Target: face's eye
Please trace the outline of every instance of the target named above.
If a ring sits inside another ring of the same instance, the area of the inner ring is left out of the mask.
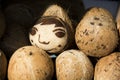
[[[32,29],[31,27],[30,33],[31,35],[35,35],[38,30],[36,29],[38,28],[33,27]]]
[[[65,36],[65,30],[61,29],[56,29],[52,31],[56,33],[54,34],[59,38],[61,38]]]
[[[60,38],[64,37],[65,35],[65,33],[63,32],[56,32],[55,35]]]

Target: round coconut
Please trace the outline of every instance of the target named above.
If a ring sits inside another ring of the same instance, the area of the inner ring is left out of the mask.
[[[110,55],[104,57],[99,60],[98,61],[95,67],[94,80],[119,80],[120,78],[120,52],[115,52]]]
[[[0,50],[0,80],[5,80],[7,68],[7,60],[5,54],[4,55],[3,51]]]
[[[79,49],[85,53],[86,55],[96,57],[100,57],[105,56],[111,53],[116,47],[118,43],[118,31],[114,21],[113,17],[109,11],[105,9],[97,7],[93,7],[95,8],[92,8],[85,14],[83,18],[78,25],[76,29],[75,36],[75,40],[77,45]]]
[[[26,46],[22,47],[15,51],[11,58],[10,59],[8,67],[8,79],[11,80],[51,80],[53,76],[54,70],[53,62],[52,60],[47,53],[43,50],[34,46]]]
[[[93,66],[91,62],[87,56],[82,52],[78,50],[73,50],[74,49],[70,50],[67,50],[61,53],[56,59],[56,70],[57,80],[92,80],[93,76]]]
[[[55,54],[59,53],[63,51],[72,45],[73,39],[74,41],[73,35],[74,33],[73,32],[72,25],[67,15],[62,8],[62,7],[55,5],[51,5],[53,6],[48,7],[43,15],[36,23],[31,29],[29,34],[29,38],[32,45],[36,46],[43,49],[44,50],[50,53],[55,53]]]

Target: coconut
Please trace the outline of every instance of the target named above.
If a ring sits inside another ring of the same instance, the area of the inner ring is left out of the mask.
[[[52,60],[49,56],[45,51],[34,46],[26,46],[22,47],[15,51],[14,53],[10,59],[8,67],[8,79],[11,80],[51,80],[53,76],[54,70],[54,68]]]
[[[50,53],[54,53],[56,54],[60,53],[72,45],[73,39],[74,41],[73,35],[74,33],[71,22],[67,14],[63,8],[57,5],[53,5],[49,6],[43,14],[41,18],[36,21],[36,23],[31,29],[29,34],[29,38],[32,45],[36,46],[43,49],[44,50]]]
[[[72,50],[67,50],[63,52],[58,56],[57,55],[56,62],[56,70],[57,80],[92,80],[93,76],[93,66],[90,60],[89,59],[82,51],[71,49]]]
[[[109,11],[103,8],[97,7],[93,7],[95,8],[92,8],[85,14],[83,18],[78,25],[76,29],[75,36],[75,40],[77,45],[79,49],[85,53],[86,55],[96,57],[100,57],[105,56],[111,53],[117,46],[119,37],[118,36],[118,31],[114,21],[113,17]]]
[[[0,50],[0,80],[5,80],[7,68],[7,60],[5,54],[4,55],[3,51]]]
[[[95,67],[94,80],[119,80],[120,78],[120,52],[113,52],[115,53],[111,53],[111,55],[106,56],[102,58],[99,60],[98,61]]]

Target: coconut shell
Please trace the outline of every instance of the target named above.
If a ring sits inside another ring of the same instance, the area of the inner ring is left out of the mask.
[[[118,8],[117,16],[116,17],[116,21],[118,32],[119,36],[120,36],[120,5]],[[119,41],[118,45],[116,49],[118,51],[120,51],[120,37],[119,37]]]
[[[94,80],[119,80],[120,78],[120,52],[115,52],[110,55],[104,57],[100,59],[97,63],[95,67]]]
[[[8,67],[8,79],[11,80],[51,80],[53,76],[54,70],[54,68],[52,60],[49,56],[45,51],[34,46],[26,46],[22,47],[15,51],[14,53],[10,59]]]
[[[5,54],[4,55],[3,51],[0,50],[0,80],[5,80],[7,69],[7,60]]]
[[[56,70],[57,80],[92,80],[93,76],[93,66],[91,62],[87,56],[82,52],[78,50],[67,50],[61,53],[61,54],[57,56],[56,61]]]
[[[61,7],[57,5],[52,5],[47,8],[46,9],[42,16],[43,17],[41,17],[37,20],[35,25],[31,28],[31,30],[29,34],[29,38],[32,45],[36,46],[45,50],[50,53],[54,53],[56,54],[60,53],[66,49],[72,46],[74,41],[74,30],[73,30],[71,22],[67,14],[62,7]]]
[[[93,7],[95,8],[92,8],[85,14],[83,18],[78,25],[76,29],[75,36],[76,43],[79,49],[85,53],[86,55],[96,57],[100,57],[105,56],[111,53],[117,46],[119,37],[118,36],[118,31],[114,20],[113,17],[109,11],[103,8],[97,7]]]

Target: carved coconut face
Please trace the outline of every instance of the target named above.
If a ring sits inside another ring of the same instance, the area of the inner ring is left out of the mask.
[[[58,19],[52,18],[50,18],[46,19],[48,18],[41,20],[39,24],[34,25],[31,30],[29,36],[31,44],[43,49],[47,51],[48,52],[52,53],[56,53],[60,51],[66,46],[67,42],[67,35],[68,37],[67,32],[67,30],[63,24],[64,23],[61,23]]]

